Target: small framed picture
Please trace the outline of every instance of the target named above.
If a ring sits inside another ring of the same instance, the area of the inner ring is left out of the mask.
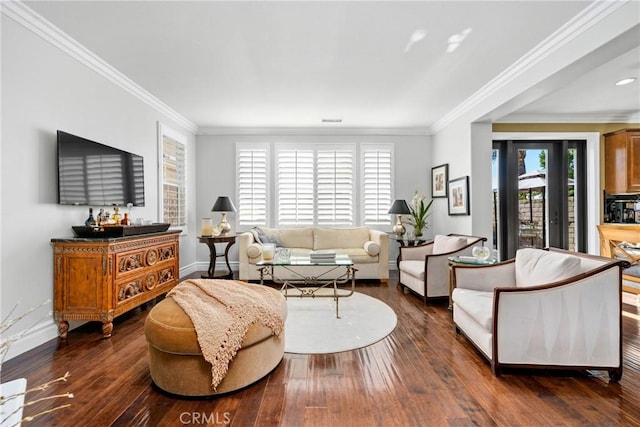
[[[432,198],[446,198],[448,193],[447,192],[448,170],[448,164],[444,164],[432,168]]]
[[[470,215],[469,190],[469,176],[465,176],[460,178],[455,179],[448,182],[448,215]]]

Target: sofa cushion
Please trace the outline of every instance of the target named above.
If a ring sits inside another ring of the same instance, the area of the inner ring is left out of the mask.
[[[314,244],[313,248],[316,250],[323,249],[350,248],[364,248],[364,243],[370,240],[370,233],[368,227],[359,227],[355,228],[343,228],[339,229],[321,228],[313,228],[313,240]]]
[[[344,254],[348,255],[351,260],[354,264],[377,263],[379,256],[372,256],[365,251],[364,248],[336,248],[335,250],[337,255],[340,254]]]
[[[435,254],[440,254],[452,252],[457,250],[461,248],[467,244],[467,238],[460,236],[454,236],[436,235],[434,239],[433,252]]]
[[[290,228],[272,229],[279,231],[279,235],[281,246],[288,248],[306,248],[313,249],[313,227],[304,227],[302,228]]]
[[[453,289],[452,300],[456,306],[464,311],[480,325],[488,331],[492,331],[493,327],[493,292],[479,291],[459,288]]]
[[[580,264],[580,258],[565,254],[551,252],[538,249],[526,248],[517,251],[515,261],[515,272],[516,286],[521,287],[526,287],[546,284],[566,279],[578,274],[582,271]]]

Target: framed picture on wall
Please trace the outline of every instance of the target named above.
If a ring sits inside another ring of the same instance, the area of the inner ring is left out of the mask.
[[[465,176],[460,178],[455,179],[448,182],[448,215],[470,215],[469,192],[469,176]]]
[[[432,198],[446,198],[448,193],[447,191],[448,169],[448,164],[444,164],[432,168]]]

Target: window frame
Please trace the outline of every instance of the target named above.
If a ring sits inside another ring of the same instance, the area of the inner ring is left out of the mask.
[[[188,152],[187,139],[185,135],[159,122],[158,123],[158,217],[161,222],[166,222],[164,218],[164,139],[166,137],[183,146],[184,158],[182,183],[184,187],[184,212],[178,217],[182,217],[184,223],[176,226],[171,226],[169,230],[180,230],[182,235],[188,234],[188,167]]]
[[[272,223],[273,213],[273,204],[271,199],[272,189],[272,175],[273,165],[271,144],[263,142],[250,143],[244,142],[236,142],[236,164],[235,199],[238,205],[237,224],[238,229],[241,230],[246,227],[250,228],[254,226],[261,225],[266,226]],[[265,178],[266,182],[265,207],[266,211],[265,218],[266,224],[246,223],[241,222],[240,215],[241,204],[240,185],[240,153],[244,150],[249,150],[253,151],[264,150],[266,153],[266,169]]]
[[[394,150],[395,146],[393,143],[361,143],[359,147],[359,171],[360,192],[359,197],[360,203],[358,207],[359,211],[359,223],[364,226],[377,227],[391,226],[392,222],[391,218],[391,214],[387,214],[387,221],[379,222],[366,223],[366,205],[365,197],[366,193],[365,188],[366,184],[365,175],[366,171],[365,164],[365,153],[368,151],[388,151],[390,154],[390,174],[389,178],[390,192],[389,209],[395,198],[395,154]]]

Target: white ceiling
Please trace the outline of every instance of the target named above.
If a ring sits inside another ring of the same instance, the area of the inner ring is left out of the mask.
[[[257,128],[342,126],[352,128],[408,128],[427,129],[455,108],[590,4],[584,1],[546,1],[298,2],[129,1],[125,2],[71,1],[36,1],[27,5],[143,88],[201,128]],[[601,66],[582,72],[569,86],[562,86],[501,119],[511,121],[557,114],[567,117],[622,117],[640,113],[640,91],[638,82],[617,88],[614,81],[629,76],[640,77],[640,39],[635,48]],[[446,52],[454,35],[467,34],[454,52]],[[414,31],[421,30],[425,37],[410,44]],[[323,124],[321,119],[343,119],[341,124]]]

